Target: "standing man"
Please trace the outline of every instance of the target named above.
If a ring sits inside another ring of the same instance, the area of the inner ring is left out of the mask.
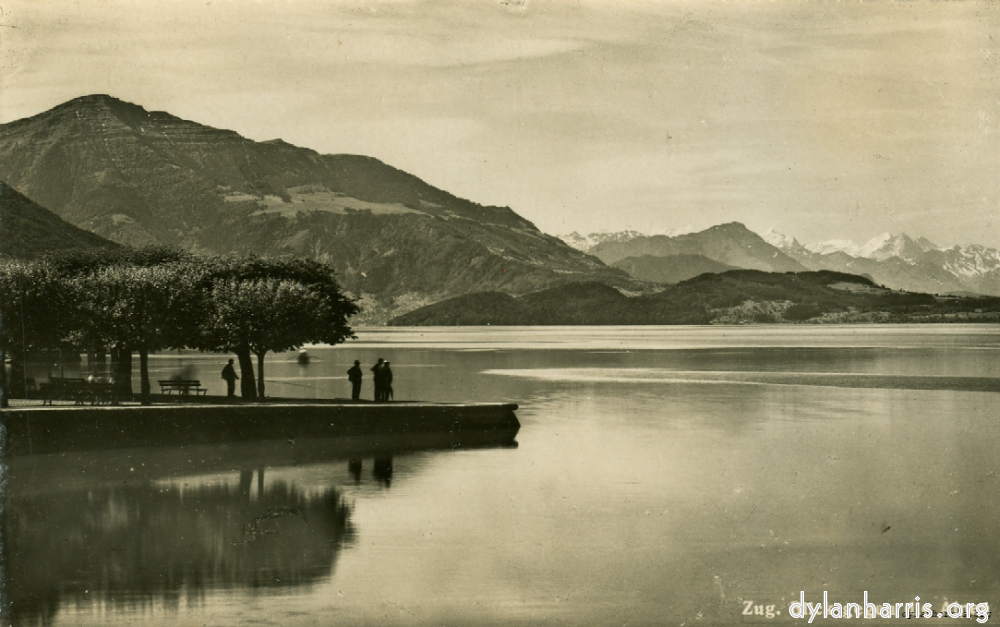
[[[222,371],[221,376],[222,379],[226,380],[227,384],[227,399],[231,399],[235,398],[235,381],[239,379],[235,372],[233,365],[233,359],[229,359],[227,364]]]
[[[355,360],[353,367],[347,371],[348,378],[352,385],[352,400],[359,400],[361,391],[363,374],[360,368],[360,361]]]
[[[378,358],[377,363],[370,369],[373,374],[374,390],[374,397],[375,401],[379,401],[383,400],[383,387],[384,383],[383,378],[383,365],[384,361],[382,358]]]
[[[393,392],[392,385],[393,375],[390,366],[390,362],[386,361],[383,366],[383,400],[388,401],[393,400]]]

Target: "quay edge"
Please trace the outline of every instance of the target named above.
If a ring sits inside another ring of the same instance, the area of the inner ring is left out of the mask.
[[[409,434],[435,433],[460,435],[472,432],[490,432],[498,440],[512,442],[521,426],[514,413],[518,406],[512,403],[476,404],[269,402],[233,405],[184,403],[147,406],[79,406],[8,408],[0,411],[0,419],[6,431],[5,453],[12,456],[107,448],[198,445],[259,440],[383,435],[395,438]]]

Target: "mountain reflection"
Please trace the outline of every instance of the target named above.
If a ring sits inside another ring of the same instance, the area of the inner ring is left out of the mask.
[[[338,552],[354,538],[350,508],[335,489],[327,488],[307,493],[287,483],[264,484],[262,471],[258,469],[256,486],[253,480],[254,471],[242,471],[238,482],[204,485],[161,483],[20,496],[5,500],[4,551],[8,608],[15,624],[48,624],[62,603],[100,603],[143,607],[159,601],[169,605],[198,599],[207,589],[233,587],[257,589],[308,585],[332,574]]]

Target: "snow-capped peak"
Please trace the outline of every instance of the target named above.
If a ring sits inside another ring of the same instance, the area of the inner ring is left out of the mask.
[[[675,237],[681,235],[688,234],[696,232],[696,229],[692,225],[688,225],[680,228],[660,228],[652,230],[649,235],[653,236],[664,235],[662,236]]]
[[[619,242],[625,242],[640,237],[644,237],[644,234],[637,231],[629,230],[616,232],[599,232],[582,235],[575,231],[567,235],[556,236],[567,244],[572,247],[582,251],[586,252],[595,246],[606,241]]]
[[[840,252],[856,257],[861,256],[859,253],[859,247],[853,241],[849,240],[829,240],[808,244],[804,246],[809,252],[825,255]]]
[[[876,252],[885,247],[893,238],[892,234],[888,232],[885,232],[873,238],[859,248],[855,256],[870,258],[874,258],[873,256]],[[893,255],[889,255],[884,258],[887,258]]]
[[[957,246],[944,251],[944,268],[956,275],[963,277],[970,278],[992,273],[1000,272],[1000,251],[979,245],[971,245],[964,248]]]
[[[566,235],[556,236],[572,247],[585,252],[604,242],[625,242],[642,237],[661,235],[671,237],[695,232],[694,228],[689,225],[678,229],[668,228],[660,228],[653,231],[648,235],[639,231],[631,230],[612,232],[607,231],[593,232],[587,235],[582,235],[575,231]]]
[[[871,240],[863,246],[859,252],[861,256],[880,261],[894,257],[899,257],[908,261],[912,261],[929,250],[937,250],[938,246],[923,237],[916,240],[903,233],[895,235],[885,233]]]
[[[801,248],[801,244],[793,237],[776,232],[773,228],[769,228],[761,237],[768,243],[782,250],[793,250]]]

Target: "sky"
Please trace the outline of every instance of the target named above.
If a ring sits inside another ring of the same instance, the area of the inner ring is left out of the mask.
[[[649,233],[739,221],[760,233],[772,229],[805,242],[849,238],[860,244],[885,231],[925,237],[943,246],[979,244],[1000,248],[1000,47],[1000,2],[864,2],[625,0],[358,0],[0,0],[0,123],[34,115],[77,96],[100,93],[260,140],[278,138],[322,152],[371,155],[451,193],[481,203],[510,207],[549,234],[631,229]]]

